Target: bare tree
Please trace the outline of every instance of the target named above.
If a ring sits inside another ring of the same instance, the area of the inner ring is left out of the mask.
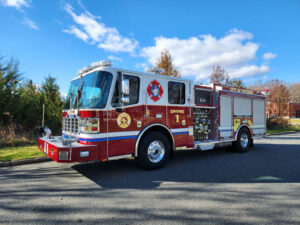
[[[230,86],[242,89],[242,88],[246,88],[246,86],[242,80],[240,79],[232,79],[234,80],[230,80],[229,83]]]
[[[273,81],[267,82],[265,86],[269,88],[269,95],[267,98],[267,100],[269,107],[267,105],[267,110],[270,110],[269,115],[273,115],[279,117],[288,116],[289,112],[289,104],[290,94],[288,89],[286,85],[282,82],[278,80],[271,80]]]
[[[160,57],[158,58],[156,63],[156,67],[163,69],[164,71],[162,74],[164,75],[177,77],[181,77],[181,73],[180,72],[175,66],[173,63],[173,60],[171,55],[167,48],[166,49],[162,51]]]
[[[296,103],[300,103],[300,83],[296,83],[292,84],[289,88],[290,94],[290,101]]]
[[[213,66],[213,71],[211,75],[210,76],[210,83],[214,83],[224,85],[229,85],[229,78],[228,73],[225,71],[226,70],[220,67],[222,66],[218,65],[217,66]]]

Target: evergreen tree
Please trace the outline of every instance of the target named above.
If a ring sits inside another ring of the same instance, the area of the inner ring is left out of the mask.
[[[45,103],[45,126],[48,126],[52,131],[55,134],[59,133],[61,128],[61,124],[62,106],[63,104],[61,99],[58,85],[56,83],[56,79],[52,77],[50,75],[44,80],[46,81],[42,84],[41,91],[41,108],[43,103],[44,105]]]
[[[0,125],[2,126],[6,126],[13,122],[14,119],[16,114],[16,108],[15,108],[18,103],[19,99],[18,85],[21,79],[21,75],[18,68],[18,63],[15,59],[11,59],[9,62],[5,62],[1,56],[0,59]]]
[[[18,91],[20,94],[20,99],[19,103],[16,107],[15,105],[17,111],[16,118],[17,123],[23,127],[24,129],[33,130],[37,128],[41,123],[42,111],[41,94],[39,89],[36,84],[33,84],[32,80],[28,80],[25,84],[19,87]]]

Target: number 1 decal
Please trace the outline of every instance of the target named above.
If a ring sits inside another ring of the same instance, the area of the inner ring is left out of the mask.
[[[176,122],[179,122],[179,115],[178,114],[174,115],[176,116]]]

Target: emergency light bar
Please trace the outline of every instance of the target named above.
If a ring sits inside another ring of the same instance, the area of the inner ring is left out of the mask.
[[[264,89],[266,90],[261,93],[265,95],[268,96],[269,94],[269,90],[268,89]]]
[[[79,76],[91,70],[92,69],[91,66],[87,66],[78,71],[77,75],[78,73],[78,77]]]
[[[149,73],[161,74],[165,71],[162,69],[157,67],[149,68],[149,67],[144,70]]]
[[[103,60],[101,61],[95,62],[91,64],[91,67],[94,68],[106,66],[112,66],[112,62],[111,61]]]

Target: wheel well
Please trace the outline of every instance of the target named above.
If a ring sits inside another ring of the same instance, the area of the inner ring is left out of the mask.
[[[235,135],[235,140],[237,140],[238,134],[240,131],[240,130],[245,129],[249,132],[250,138],[252,138],[251,132],[249,127],[246,125],[241,125],[238,129]]]
[[[135,156],[137,156],[138,146],[142,139],[149,133],[153,131],[160,132],[164,134],[167,138],[169,142],[171,149],[171,156],[172,158],[174,147],[174,141],[172,136],[169,130],[163,126],[161,125],[156,125],[147,129],[142,135],[139,140],[136,141],[139,143],[137,143],[135,151]]]

